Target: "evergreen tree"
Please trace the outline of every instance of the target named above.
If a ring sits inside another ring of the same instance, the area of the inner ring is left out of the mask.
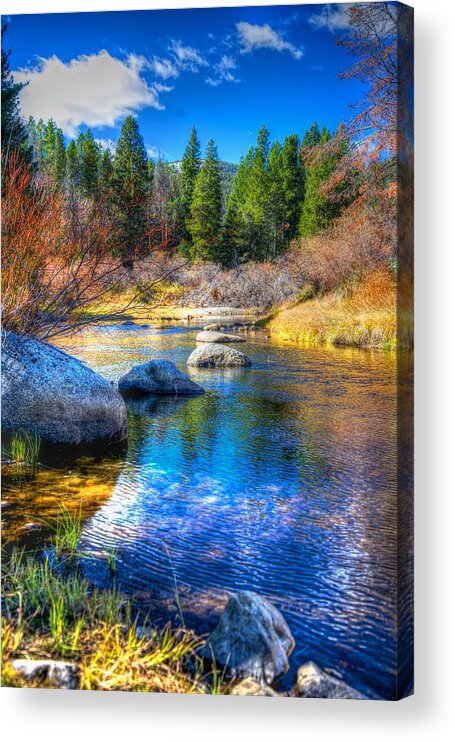
[[[193,125],[188,143],[185,149],[181,164],[181,188],[182,210],[182,217],[184,221],[189,217],[192,203],[194,190],[197,176],[201,166],[201,149],[196,129]],[[184,237],[189,235],[183,226]]]
[[[111,153],[107,147],[102,153],[101,157],[100,174],[100,186],[104,189],[109,188],[112,183],[114,172],[113,163]]]
[[[72,139],[68,145],[66,153],[66,180],[69,188],[72,189],[76,188],[79,182],[79,159],[76,144]]]
[[[57,188],[63,187],[66,173],[66,151],[63,133],[59,127],[56,131],[55,136],[54,152],[52,164],[52,178],[54,183]]]
[[[10,68],[9,57],[11,51],[4,48],[4,37],[7,27],[5,23],[1,29],[2,46],[1,55],[1,145],[2,157],[6,158],[12,150],[17,150],[29,160],[31,155],[27,140],[27,131],[20,114],[19,105],[19,96],[21,91],[25,85],[24,83],[15,83]]]
[[[309,128],[304,135],[302,142],[302,148],[305,150],[315,146],[320,143],[321,137],[321,133],[318,125],[315,121]]]
[[[325,147],[311,164],[306,169],[305,195],[301,212],[299,227],[300,237],[307,237],[330,227],[334,218],[339,215],[344,205],[341,201],[322,194],[321,189],[323,185],[333,173],[339,160],[346,151],[347,142],[343,141],[335,152]],[[332,138],[330,133],[325,127],[321,130],[317,146],[323,148]],[[314,138],[309,138],[310,142],[314,142]],[[311,143],[310,147],[316,146]]]
[[[222,206],[222,196],[220,166],[216,147],[212,139],[208,142],[205,159],[197,175],[192,200],[190,217],[188,221],[188,227],[192,241],[191,253],[193,258],[204,260],[216,260],[221,234]]]
[[[226,210],[221,243],[219,253],[219,262],[228,268],[237,265],[245,260],[247,256],[248,240],[247,220],[245,210],[245,203],[247,199],[249,182],[250,181],[254,151],[251,146],[245,157],[241,160],[233,182],[232,188],[227,200]]]
[[[286,137],[283,144],[281,160],[281,168],[282,184],[284,200],[284,229],[286,241],[293,239],[297,236],[301,209],[304,196],[305,182],[305,171],[301,157],[299,140],[298,135],[294,134]]]
[[[93,137],[91,130],[88,128],[83,137],[80,164],[80,184],[82,195],[86,198],[94,199],[98,194],[100,157],[98,147]]]
[[[268,195],[268,164],[270,148],[269,139],[269,133],[266,127],[262,126],[259,131],[252,159],[245,202],[243,208],[247,225],[247,231],[248,239],[247,252],[249,259],[262,261],[269,256],[270,222],[268,215],[269,200]]]
[[[46,124],[43,131],[43,158],[42,169],[44,174],[47,175],[52,176],[54,165],[56,138],[56,128],[57,128],[53,119],[49,119]]]
[[[147,224],[146,202],[148,189],[148,163],[146,149],[136,119],[130,115],[125,118],[117,144],[114,160],[114,183],[116,206],[121,220],[120,237],[122,245],[121,251],[124,257],[129,260],[145,247],[145,236]]]
[[[269,226],[269,235],[268,239],[269,251],[269,257],[275,257],[281,252],[284,240],[285,218],[285,196],[283,188],[282,169],[282,151],[279,142],[274,142],[270,150],[267,169],[267,187],[268,205],[267,210]]]

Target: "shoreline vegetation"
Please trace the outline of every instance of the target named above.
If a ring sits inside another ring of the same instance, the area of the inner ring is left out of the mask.
[[[131,601],[115,588],[115,554],[106,555],[112,577],[111,586],[100,589],[93,587],[81,574],[77,561],[85,557],[77,548],[81,522],[67,514],[57,522],[55,543],[51,553],[27,553],[16,548],[2,558],[3,605],[2,616],[2,685],[12,687],[70,687],[75,689],[189,693],[223,693],[230,687],[222,672],[213,667],[207,671],[198,653],[206,640],[184,626],[156,628],[145,617],[139,625]],[[65,675],[70,677],[50,676],[42,669],[33,675],[17,669],[23,659],[39,661],[45,668],[47,663],[66,663]],[[178,594],[175,607],[178,612]]]

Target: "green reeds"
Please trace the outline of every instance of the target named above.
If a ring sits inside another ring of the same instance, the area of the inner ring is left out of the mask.
[[[15,431],[11,436],[9,447],[2,449],[2,455],[4,459],[17,466],[26,466],[35,469],[38,463],[39,452],[41,443],[40,436],[34,431]]]

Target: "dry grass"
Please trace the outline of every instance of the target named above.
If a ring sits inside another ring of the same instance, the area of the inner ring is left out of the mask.
[[[396,285],[392,274],[388,271],[383,270],[372,273],[358,284],[301,302],[295,306],[282,309],[269,323],[270,331],[281,339],[314,345],[329,344],[384,348],[396,348]]]

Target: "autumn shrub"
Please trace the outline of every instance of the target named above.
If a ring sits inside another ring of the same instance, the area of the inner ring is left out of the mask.
[[[114,216],[107,217],[102,199],[96,203],[80,198],[64,195],[50,183],[38,178],[19,155],[12,155],[5,164],[3,175],[2,204],[2,285],[3,329],[46,339],[63,334],[87,322],[102,318],[104,301],[116,293],[121,298],[116,307],[116,315],[121,315],[144,300],[151,301],[153,297],[153,287],[168,277],[167,265],[160,261],[149,261],[147,273],[128,266],[122,260],[122,244],[115,241],[119,232]],[[95,306],[100,307],[100,312],[84,316],[83,309]]]
[[[336,220],[332,228],[316,235],[301,240],[300,247],[302,255],[301,268],[309,282],[313,283],[318,290],[323,292],[335,289],[353,278],[360,278],[382,267],[392,266],[396,253],[396,201],[392,193],[381,193],[375,198],[359,199]]]

